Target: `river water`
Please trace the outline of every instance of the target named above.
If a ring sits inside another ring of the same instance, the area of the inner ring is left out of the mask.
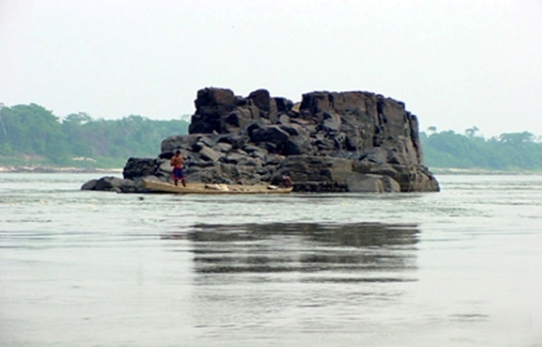
[[[293,194],[285,196],[200,196],[150,195],[79,191],[80,186],[97,174],[0,174],[0,346],[513,346],[542,346],[542,176],[437,176],[443,191],[429,194]]]

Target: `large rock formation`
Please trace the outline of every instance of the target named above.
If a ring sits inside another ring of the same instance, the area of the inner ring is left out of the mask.
[[[163,180],[170,180],[171,169],[168,160],[174,151],[179,149],[186,160],[187,181],[223,183],[252,184],[262,182],[279,183],[283,174],[292,177],[295,191],[328,192],[423,192],[439,191],[439,186],[434,177],[423,164],[423,155],[418,132],[418,122],[416,116],[407,111],[403,103],[377,94],[366,92],[315,92],[304,94],[301,103],[296,104],[285,98],[271,97],[267,90],[256,90],[245,98],[235,95],[230,89],[206,88],[199,91],[195,102],[196,112],[192,117],[188,135],[174,136],[164,139],[161,145],[161,154],[155,159],[130,158],[124,169],[124,178],[133,181],[137,188],[142,177],[151,176]]]

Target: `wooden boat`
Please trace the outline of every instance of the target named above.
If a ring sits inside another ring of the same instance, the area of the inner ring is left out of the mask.
[[[233,185],[217,184],[195,183],[187,183],[187,187],[183,187],[179,182],[179,187],[169,183],[160,181],[143,179],[143,187],[154,192],[184,194],[287,194],[292,191],[293,187],[283,188],[277,186],[261,184],[259,185]]]

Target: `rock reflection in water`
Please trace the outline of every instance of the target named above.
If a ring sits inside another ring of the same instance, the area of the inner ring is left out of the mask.
[[[234,274],[294,272],[319,275],[303,277],[296,280],[315,281],[363,281],[374,282],[411,281],[402,273],[416,268],[415,246],[418,241],[418,225],[397,225],[366,223],[344,224],[294,223],[292,224],[272,223],[270,224],[198,224],[193,226],[186,236],[193,243],[194,269],[197,273],[217,273]]]

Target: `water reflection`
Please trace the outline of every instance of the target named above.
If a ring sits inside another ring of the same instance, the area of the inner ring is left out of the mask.
[[[194,272],[202,274],[266,274],[289,273],[307,274],[296,281],[318,281],[347,282],[357,281],[378,282],[404,281],[411,280],[403,273],[416,268],[415,246],[418,241],[419,228],[414,224],[401,225],[397,224],[363,223],[345,224],[296,223],[272,223],[268,224],[194,224],[183,237],[191,241],[193,254]],[[168,237],[174,238],[175,234]]]

